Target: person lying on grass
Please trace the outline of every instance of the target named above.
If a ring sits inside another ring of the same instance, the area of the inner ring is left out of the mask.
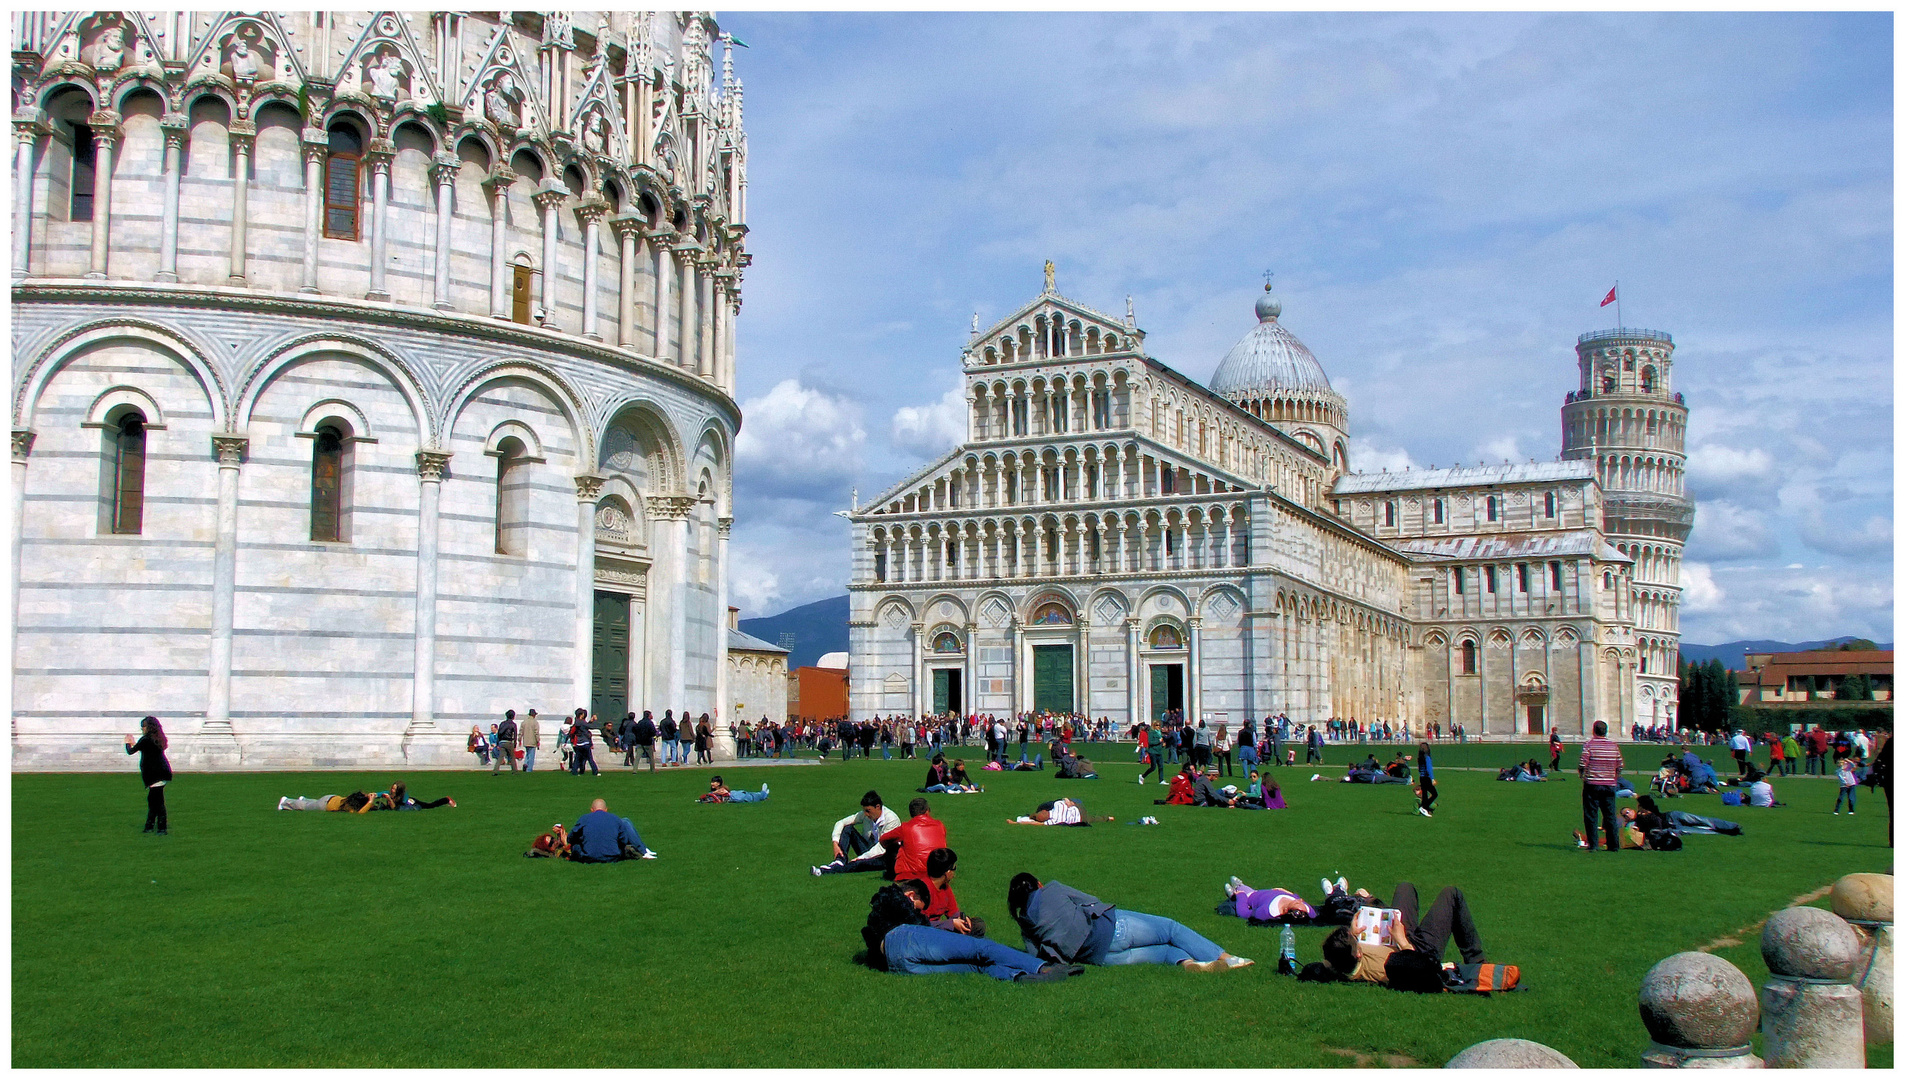
[[[1031,815],[1005,819],[1007,824],[1033,824],[1063,826],[1088,826],[1096,822],[1115,822],[1114,816],[1090,817],[1086,815],[1080,803],[1066,797],[1040,804]]]
[[[927,860],[927,877],[925,881],[929,895],[929,901],[925,913],[931,926],[965,935],[980,937],[986,936],[985,920],[962,913],[951,886],[952,881],[956,875],[957,855],[951,848],[939,848],[930,853]]]
[[[1416,889],[1410,882],[1397,884],[1393,906],[1400,914],[1391,924],[1388,936],[1379,944],[1359,940],[1350,927],[1339,927],[1326,938],[1321,949],[1325,964],[1340,978],[1417,991],[1440,992],[1443,988],[1441,956],[1453,938],[1464,964],[1486,964],[1486,954],[1463,894],[1456,887],[1443,888],[1427,912],[1419,913]]]
[[[1239,877],[1232,876],[1225,887],[1225,893],[1235,901],[1236,913],[1240,917],[1262,921],[1278,921],[1294,916],[1313,919],[1317,916],[1316,909],[1295,893],[1281,888],[1253,889],[1244,884]]]
[[[1743,828],[1735,822],[1678,811],[1660,811],[1651,796],[1639,796],[1637,808],[1622,808],[1619,812],[1621,823],[1621,845],[1624,850],[1674,851],[1682,849],[1681,836],[1686,835],[1743,835]],[[1585,836],[1576,829],[1577,847],[1585,847]]]
[[[882,887],[870,898],[870,913],[861,933],[866,946],[865,963],[877,970],[906,974],[981,973],[1003,981],[1037,982],[1058,981],[1084,972],[1082,966],[1053,962],[980,937],[957,933],[930,925],[926,912],[929,905],[929,889],[919,879],[906,879]]]
[[[1063,742],[1055,741],[1049,747],[1056,770],[1056,779],[1097,779],[1098,776],[1090,761],[1076,755]]]
[[[532,843],[531,848],[524,853],[525,857],[566,859],[570,857],[571,848],[567,832],[559,822],[553,825],[550,832],[539,835]]]
[[[430,801],[420,801],[409,795],[403,781],[394,782],[389,791],[372,793],[354,792],[347,796],[329,795],[316,798],[296,797],[281,797],[277,809],[284,810],[349,812],[363,813],[375,810],[426,810],[445,806],[456,807],[454,799],[445,797]]]
[[[854,873],[883,870],[887,867],[886,850],[880,842],[881,835],[899,828],[901,823],[897,815],[885,807],[877,791],[869,790],[861,798],[859,811],[834,823],[832,834],[833,861],[810,867],[812,876],[843,873]]]
[[[591,803],[590,809],[569,831],[570,859],[577,862],[603,863],[627,860],[657,858],[656,853],[645,845],[629,819],[614,815],[608,811],[605,800],[597,798]]]
[[[701,803],[752,802],[764,801],[770,794],[768,785],[764,783],[759,792],[739,791],[731,791],[718,774],[710,778],[708,792],[698,797],[696,801]]]
[[[1043,883],[1032,874],[1020,872],[1010,880],[1007,896],[1008,909],[1017,923],[1029,951],[1058,962],[1104,965],[1173,963],[1190,971],[1224,971],[1251,965],[1253,961],[1230,954],[1187,927],[1169,918],[1124,910],[1057,882]]]

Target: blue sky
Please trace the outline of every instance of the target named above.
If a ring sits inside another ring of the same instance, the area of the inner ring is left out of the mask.
[[[735,59],[746,88],[752,253],[738,329],[744,428],[738,445],[731,595],[750,617],[843,592],[849,568],[845,523],[830,512],[887,487],[962,438],[958,357],[974,312],[987,325],[1037,294],[1045,258],[1057,262],[1060,293],[1112,313],[1132,297],[1151,355],[1201,380],[1249,328],[1264,269],[1274,270],[1287,326],[1311,347],[1349,403],[1356,469],[1554,458],[1577,334],[1614,325],[1597,303],[1618,278],[1626,324],[1669,331],[1678,343],[1674,379],[1691,407],[1689,475],[1699,514],[1686,565],[1682,631],[1689,641],[1891,634],[1893,477],[1892,15],[819,14],[736,12],[722,24],[749,44]]]

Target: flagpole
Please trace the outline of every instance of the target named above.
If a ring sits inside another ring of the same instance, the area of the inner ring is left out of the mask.
[[[1621,301],[1618,289],[1618,280],[1617,278],[1614,288],[1617,311],[1617,329],[1624,329],[1624,321],[1621,312]]]

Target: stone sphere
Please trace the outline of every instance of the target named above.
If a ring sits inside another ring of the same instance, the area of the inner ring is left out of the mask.
[[[1513,1037],[1480,1042],[1460,1052],[1444,1066],[1450,1069],[1526,1069],[1579,1068],[1572,1060],[1562,1053],[1542,1044]]]
[[[1888,923],[1893,921],[1894,881],[1891,875],[1871,873],[1854,873],[1842,877],[1834,884],[1831,894],[1831,906],[1834,913],[1844,919]]]
[[[1773,974],[1828,980],[1849,980],[1856,975],[1861,960],[1862,944],[1853,928],[1837,915],[1819,908],[1795,907],[1776,912],[1767,922],[1761,941],[1762,956]]]
[[[1662,960],[1644,976],[1639,993],[1639,1013],[1653,1040],[1667,1047],[1722,1049],[1747,1044],[1759,1024],[1758,998],[1750,981],[1737,967],[1720,957],[1688,950]]]

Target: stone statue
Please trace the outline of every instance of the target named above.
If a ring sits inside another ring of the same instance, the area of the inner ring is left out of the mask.
[[[507,72],[502,72],[494,79],[484,96],[484,113],[492,123],[509,127],[521,126],[515,103],[517,93],[513,77]]]
[[[233,35],[230,40],[230,50],[225,70],[234,80],[247,81],[255,80],[260,70],[257,54],[253,52],[252,46],[256,31],[249,34],[242,30]]]
[[[366,67],[366,76],[371,84],[373,96],[386,101],[395,101],[399,94],[398,80],[405,66],[402,60],[393,52],[384,52],[377,58],[372,60]]]
[[[1053,261],[1047,260],[1044,265],[1044,291],[1048,293],[1055,293],[1055,265]]]
[[[605,117],[599,112],[592,112],[583,121],[581,135],[584,146],[593,154],[604,155],[608,154],[608,124]]]
[[[103,72],[116,72],[124,65],[126,48],[124,28],[116,25],[109,25],[103,29],[95,39],[82,53],[82,59],[96,70]]]

